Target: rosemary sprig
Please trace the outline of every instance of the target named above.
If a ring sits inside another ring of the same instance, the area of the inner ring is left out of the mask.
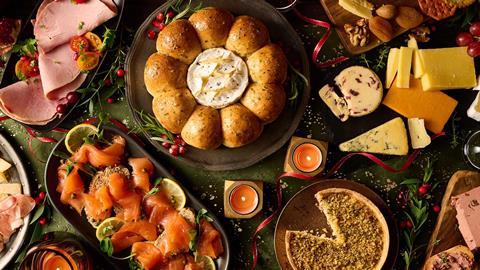
[[[173,143],[174,139],[173,134],[162,126],[155,117],[147,113],[143,111],[136,111],[136,113],[139,117],[140,121],[140,126],[137,126],[132,129],[133,132],[138,133],[144,131],[152,135],[153,135],[152,139],[158,140],[162,139],[169,143]],[[166,137],[167,138],[161,138]]]
[[[372,69],[373,70],[378,73],[379,72],[385,68],[390,48],[389,46],[384,46],[378,50],[378,56],[373,60],[368,59],[367,55],[364,53],[359,56],[360,62],[363,62],[367,67]]]
[[[292,65],[289,62],[289,68],[291,71],[290,94],[289,92],[288,98],[290,106],[295,107],[300,92],[304,87],[305,85],[309,86],[309,80],[298,70]]]
[[[200,2],[197,6],[193,7],[191,4],[191,0],[189,0],[187,4],[184,7],[184,0],[178,0],[170,7],[177,15],[172,18],[169,18],[169,16],[166,16],[168,12],[168,8],[164,14],[166,19],[165,21],[165,25],[174,21],[190,15],[194,13],[202,8],[202,2]]]

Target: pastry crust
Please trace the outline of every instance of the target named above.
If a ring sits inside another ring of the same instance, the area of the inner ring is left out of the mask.
[[[283,110],[285,106],[286,94],[282,86],[277,84],[265,84],[254,83],[250,84],[241,100],[242,104],[253,113],[262,121],[265,123],[270,123],[277,119]]]
[[[195,30],[188,20],[180,19],[172,22],[165,27],[158,35],[156,46],[157,51],[173,58],[177,59],[186,64],[192,63],[197,55],[202,51],[201,45]]]
[[[197,33],[203,49],[206,49],[225,46],[228,35],[231,27],[233,23],[234,19],[233,15],[228,11],[220,8],[212,7],[207,7],[192,14],[189,19],[190,22],[195,29]]]
[[[288,64],[287,59],[282,49],[276,44],[271,43],[264,46],[260,49],[256,51],[248,57],[247,64],[252,81],[265,84],[272,83],[281,83],[285,82],[287,76],[287,72]]]
[[[383,245],[379,259],[375,266],[370,269],[380,270],[385,263],[388,253],[390,243],[388,226],[384,217],[376,205],[375,205],[368,199],[362,195],[352,190],[340,188],[330,188],[318,192],[315,196],[316,200],[317,200],[319,209],[325,214],[327,221],[332,230],[332,238],[328,238],[324,236],[319,236],[313,235],[305,231],[287,231],[285,237],[286,251],[288,260],[291,266],[295,270],[300,270],[297,266],[295,259],[292,254],[293,245],[292,244],[296,237],[301,238],[309,238],[315,241],[331,241],[340,246],[346,243],[348,240],[339,227],[337,217],[333,214],[330,213],[331,210],[328,204],[324,200],[325,197],[332,194],[345,194],[352,199],[366,206],[371,213],[376,219],[382,231],[381,233],[381,237]],[[310,269],[323,269],[325,268],[315,267],[315,265],[311,265]],[[322,260],[322,258],[315,258],[315,260]]]
[[[244,57],[254,52],[259,49],[265,45],[269,42],[269,33],[267,27],[259,20],[253,17],[249,16],[238,16],[235,20],[229,33],[228,38],[226,42],[225,48],[234,52],[242,57]]]
[[[163,54],[158,53],[154,53],[147,60],[144,72],[144,80],[147,91],[153,96],[159,95],[159,93],[168,89],[183,88],[187,86],[186,78],[187,74],[187,65],[175,59]]]
[[[180,133],[182,129],[193,112],[196,105],[195,99],[194,98],[189,90],[185,88],[180,88],[178,89],[169,89],[160,93],[153,98],[152,104],[152,108],[155,116],[162,126],[176,134]]]
[[[241,104],[237,103],[224,108],[220,110],[223,134],[223,145],[232,148],[239,147],[250,143],[259,137],[263,130],[263,126],[260,120],[249,110]]]
[[[191,116],[188,119],[181,132],[182,137],[186,143],[200,149],[214,149],[221,145],[222,141],[222,129],[220,115],[218,110],[206,106],[198,105]]]

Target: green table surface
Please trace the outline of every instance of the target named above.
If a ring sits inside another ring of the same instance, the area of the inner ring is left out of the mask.
[[[186,166],[174,158],[151,150],[161,163],[168,167],[183,184],[220,218],[230,237],[232,250],[232,269],[247,269],[251,262],[251,236],[257,225],[275,209],[276,202],[275,191],[275,176],[282,172],[286,149],[286,145],[277,152],[251,167],[234,171],[212,172]],[[453,95],[460,103],[457,108],[455,125],[461,142],[457,145],[453,145],[451,136],[439,138],[423,151],[411,167],[403,173],[397,174],[390,173],[362,158],[353,158],[333,177],[347,179],[363,183],[378,192],[392,208],[394,214],[398,212],[395,202],[395,186],[405,178],[420,178],[427,158],[438,160],[434,165],[434,180],[442,183],[433,200],[439,202],[446,183],[452,174],[459,169],[473,169],[464,161],[461,149],[463,145],[462,141],[469,132],[480,127],[478,123],[466,117],[466,109],[474,97],[474,93],[467,91],[458,91]],[[343,155],[332,142],[338,143],[339,136],[333,132],[342,132],[342,128],[336,127],[325,117],[331,113],[316,95],[321,83],[328,71],[317,69],[311,64],[312,82],[311,98],[299,128],[302,135],[330,142],[327,169]],[[263,212],[251,219],[241,220],[223,218],[223,191],[225,179],[251,179],[265,181],[265,191]],[[36,157],[28,149],[28,135],[20,124],[10,120],[0,123],[1,132],[15,143],[30,173],[30,182],[34,190],[43,186],[45,181],[56,181],[56,179],[44,179],[45,161],[54,144],[38,142],[34,139],[33,146]],[[141,24],[146,16],[164,2],[152,0],[127,0],[122,28],[133,31]],[[260,254],[257,269],[278,269],[273,245],[275,221],[260,233],[257,240]],[[308,54],[326,30],[304,23],[290,13],[287,17],[304,42]],[[107,106],[107,110],[115,118],[120,120],[131,128],[135,126],[125,100],[121,98],[117,103]],[[25,18],[31,9],[33,2],[23,0],[20,5],[12,3],[7,10],[0,11],[0,15],[19,16]],[[311,17],[327,20],[320,3],[314,0],[301,3],[298,8]],[[51,222],[42,228],[43,232],[54,231],[76,231],[55,211]],[[282,182],[284,194],[284,203],[309,182],[293,179],[287,179]],[[320,59],[327,59],[342,49],[334,32],[322,52]],[[69,128],[89,117],[87,111],[77,111],[64,122],[60,127]],[[405,162],[406,157],[382,157],[392,166],[399,167]],[[421,242],[426,243],[435,220],[435,215],[429,215],[428,228],[421,237]],[[385,116],[379,114],[376,118],[393,117],[394,113],[385,108],[380,109],[387,112]],[[390,46],[397,47],[404,43],[405,37],[400,37]],[[451,121],[445,129],[448,135],[453,133]],[[402,260],[400,256],[397,261],[397,268],[403,268]],[[63,134],[49,133],[59,139]],[[446,37],[454,42],[454,34]],[[377,51],[373,50],[368,56],[375,56]],[[356,134],[361,132],[353,130]]]

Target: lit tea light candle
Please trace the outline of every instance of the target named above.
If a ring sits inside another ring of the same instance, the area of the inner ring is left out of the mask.
[[[244,215],[250,214],[257,208],[259,201],[259,197],[257,192],[254,188],[250,186],[245,184],[241,184],[233,189],[230,195],[230,205],[233,210],[239,214]]]
[[[72,269],[70,265],[66,259],[61,256],[57,255],[54,255],[49,258],[45,258],[45,260],[43,264],[43,269],[48,270],[70,270]]]
[[[314,144],[310,143],[303,143],[296,147],[293,153],[293,162],[295,167],[299,170],[303,172],[312,172],[316,170],[321,166],[323,159],[322,153],[318,146]]]

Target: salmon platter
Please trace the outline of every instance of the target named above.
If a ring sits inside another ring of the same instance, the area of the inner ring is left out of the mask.
[[[229,259],[229,246],[228,239],[222,227],[215,217],[192,195],[171,176],[166,169],[151,156],[133,139],[123,132],[115,128],[106,127],[100,130],[86,124],[80,128],[91,128],[95,132],[83,133],[85,137],[72,138],[68,136],[57,144],[49,158],[45,176],[48,194],[54,207],[71,223],[89,243],[104,256],[111,265],[117,269],[125,269],[135,264],[139,269],[168,270],[185,270],[228,269]],[[71,143],[77,139],[76,145]]]
[[[112,48],[115,41],[115,34],[120,24],[124,0],[96,0],[80,5],[72,1],[40,0],[29,18],[18,25],[20,33],[6,64],[3,79],[0,83],[0,109],[6,116],[35,130],[42,131],[50,131],[61,123],[76,106],[83,105],[85,97],[81,89],[88,89],[93,81]]]

